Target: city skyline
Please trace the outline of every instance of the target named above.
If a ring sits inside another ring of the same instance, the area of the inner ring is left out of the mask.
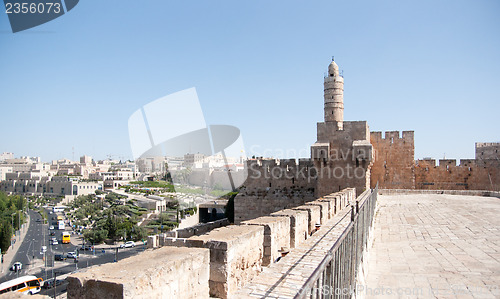
[[[323,77],[333,54],[345,77],[345,120],[367,120],[371,131],[415,131],[415,159],[424,157],[462,159],[474,157],[474,142],[499,142],[494,121],[500,105],[498,87],[500,62],[496,55],[500,51],[498,11],[500,3],[460,1],[405,3],[386,1],[351,3],[320,1],[309,3],[288,2],[208,3],[191,4],[151,1],[146,4],[129,3],[116,10],[112,4],[90,1],[81,3],[64,17],[24,32],[11,34],[6,14],[0,17],[0,81],[3,128],[0,152],[12,152],[17,156],[39,156],[45,161],[67,158],[77,158],[85,154],[101,161],[110,155],[116,159],[133,159],[127,129],[127,121],[132,112],[155,99],[191,87],[196,87],[207,124],[227,124],[240,128],[248,155],[295,158],[306,158],[316,138],[316,123],[323,121]]]

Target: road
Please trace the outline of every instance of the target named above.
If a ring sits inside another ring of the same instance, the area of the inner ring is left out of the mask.
[[[57,215],[47,213],[49,217],[49,224],[43,224],[43,221],[39,213],[35,211],[30,211],[31,221],[25,237],[18,250],[12,262],[21,262],[24,268],[18,273],[7,270],[5,275],[0,278],[0,283],[16,278],[17,276],[30,275],[41,277],[45,280],[52,278],[56,273],[58,277],[90,266],[112,262],[137,254],[145,250],[145,246],[143,245],[123,249],[109,248],[104,251],[100,250],[93,251],[84,251],[72,244],[62,244],[62,230],[57,230]],[[54,261],[53,267],[50,267],[50,261],[56,253],[66,256],[68,252],[76,252],[78,248],[79,254],[78,262],[76,264],[74,259],[69,258],[64,261]],[[62,285],[57,287],[57,295],[65,291],[65,282]],[[42,290],[41,294],[53,295],[55,290]],[[57,239],[59,244],[55,245],[51,245],[50,239],[54,237]],[[45,259],[42,251],[42,246],[47,246]],[[54,226],[55,230],[49,230],[50,225]],[[12,265],[2,265],[7,268]],[[49,263],[44,263],[46,259]]]
[[[29,211],[31,219],[29,227],[25,237],[13,259],[12,263],[20,261],[23,265],[23,269],[19,272],[19,276],[26,275],[27,271],[27,267],[33,262],[33,248],[38,247],[38,252],[42,246],[43,238],[43,226],[41,222],[38,222],[35,220],[41,218],[38,212]],[[17,277],[16,273],[12,271],[7,271],[5,275],[0,279],[0,283],[1,282],[7,281]],[[8,268],[12,265],[3,265],[4,268]]]

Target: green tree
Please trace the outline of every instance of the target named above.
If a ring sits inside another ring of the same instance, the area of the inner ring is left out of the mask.
[[[2,253],[5,253],[8,249],[10,245],[11,239],[13,232],[11,224],[7,221],[4,220],[0,225],[0,246]]]
[[[113,215],[110,214],[112,213],[108,213],[106,223],[104,228],[108,233],[107,232],[108,237],[112,239],[116,238],[116,234],[118,229],[117,225],[116,220]]]
[[[84,233],[84,235],[85,239],[92,243],[97,244],[98,244],[105,240],[108,236],[108,231],[102,229],[100,230],[91,230]]]
[[[234,223],[234,199],[238,193],[239,192],[231,192],[226,195],[228,198],[228,202],[226,206],[225,213],[226,218],[228,218],[229,222]]]
[[[136,241],[141,240],[142,240],[146,239],[148,234],[147,233],[146,229],[142,227],[136,226],[134,226],[132,232],[132,239]]]

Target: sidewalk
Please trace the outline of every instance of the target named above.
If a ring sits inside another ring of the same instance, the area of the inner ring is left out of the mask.
[[[70,240],[71,244],[80,248],[83,244],[83,237],[82,235],[72,234]],[[96,251],[98,250],[105,249],[112,249],[120,246],[120,245],[126,243],[122,241],[119,241],[115,243],[117,244],[112,245],[104,244],[99,244],[94,246]],[[138,242],[133,242],[137,245]],[[88,241],[86,244],[89,245]]]
[[[16,240],[15,244],[11,245],[8,250],[6,254],[3,255],[3,262],[1,265],[1,272],[0,276],[3,276],[9,269],[18,250],[24,239],[30,225],[31,218],[28,212],[27,219],[27,223],[23,224],[20,230],[20,236],[16,236],[15,240]]]

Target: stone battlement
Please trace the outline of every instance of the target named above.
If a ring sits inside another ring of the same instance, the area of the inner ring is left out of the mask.
[[[377,142],[385,141],[393,143],[393,142],[397,142],[401,140],[403,140],[412,144],[414,143],[414,131],[404,131],[402,132],[402,136],[400,138],[400,132],[398,131],[386,131],[384,137],[382,137],[382,132],[378,131],[375,131],[370,133],[371,138],[371,142]]]

